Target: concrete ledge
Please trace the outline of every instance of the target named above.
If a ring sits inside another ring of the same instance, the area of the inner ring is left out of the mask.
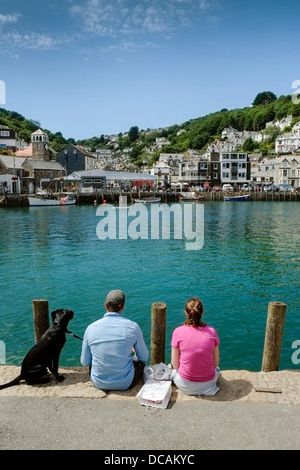
[[[243,370],[228,370],[221,372],[219,380],[220,391],[214,397],[206,397],[184,396],[173,384],[171,402],[182,401],[200,401],[204,400],[215,401],[228,401],[257,402],[300,405],[300,370],[286,370],[275,372],[251,372]],[[131,390],[119,392],[104,392],[95,388],[90,381],[87,367],[70,367],[66,368],[60,367],[59,372],[65,376],[65,381],[58,383],[49,373],[50,382],[42,385],[29,386],[24,381],[18,385],[0,391],[0,397],[28,397],[82,398],[120,400],[137,400],[136,396],[143,384],[142,382]],[[0,366],[0,385],[13,380],[20,372],[20,367],[14,366]]]

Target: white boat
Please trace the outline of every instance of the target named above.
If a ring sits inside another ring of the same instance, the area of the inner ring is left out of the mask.
[[[46,193],[44,193],[40,192],[33,196],[28,196],[29,205],[32,207],[37,206],[59,206],[74,205],[76,204],[76,200],[73,193],[64,193],[64,194],[57,197],[54,197]]]
[[[141,199],[135,199],[135,202],[138,203],[156,203],[161,201],[161,197],[153,197],[155,196]]]

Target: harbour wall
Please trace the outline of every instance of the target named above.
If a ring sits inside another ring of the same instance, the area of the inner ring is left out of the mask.
[[[161,197],[161,202],[181,202],[179,200],[192,201],[192,193],[183,193],[164,191],[158,192],[141,192],[137,193],[129,192],[122,192],[122,194],[115,192],[75,193],[77,204],[102,204],[103,202],[110,203],[118,203],[120,195],[127,196],[128,203],[133,202],[137,199],[141,199],[153,196]],[[300,201],[300,191],[294,192],[267,192],[261,191],[259,192],[253,191],[248,194],[251,194],[251,201],[272,201],[276,202],[281,201]],[[25,207],[29,205],[27,194],[9,194],[5,196],[0,196],[0,207],[4,208],[17,207]],[[204,192],[200,193],[200,202],[208,201],[213,202],[223,202],[226,193],[219,191],[221,192]],[[231,197],[246,194],[242,192],[230,192]]]

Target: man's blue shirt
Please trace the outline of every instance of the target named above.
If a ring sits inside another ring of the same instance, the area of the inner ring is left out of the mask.
[[[88,326],[84,334],[81,357],[81,362],[83,366],[91,366],[91,379],[93,383],[98,389],[107,390],[126,390],[132,383],[134,376],[134,371],[132,349],[134,348],[139,361],[143,362],[147,361],[149,354],[148,349],[144,341],[142,332],[138,324],[124,317],[120,314],[115,312],[107,312],[104,317]]]

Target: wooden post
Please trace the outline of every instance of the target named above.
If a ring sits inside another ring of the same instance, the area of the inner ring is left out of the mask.
[[[151,315],[151,341],[150,364],[157,364],[161,362],[165,362],[165,341],[166,319],[166,309],[167,307],[165,303],[156,302],[152,304]]]
[[[274,371],[278,371],[279,367],[281,349],[283,332],[285,319],[286,309],[286,304],[279,302],[270,302],[268,308],[268,313],[267,320],[265,337],[263,358],[262,365],[262,371],[269,372]]]
[[[32,300],[33,308],[34,327],[35,337],[35,338],[36,343],[43,334],[49,327],[49,320],[48,301],[42,299]]]

